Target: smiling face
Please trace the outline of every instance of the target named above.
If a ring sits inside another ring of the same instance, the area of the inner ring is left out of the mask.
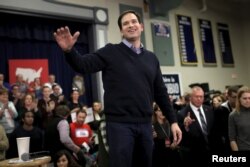
[[[130,42],[134,42],[136,41],[140,42],[140,39],[141,33],[143,30],[143,26],[139,21],[137,17],[134,13],[128,13],[124,15],[123,16],[121,19],[121,24],[120,31],[123,37],[124,38]]]

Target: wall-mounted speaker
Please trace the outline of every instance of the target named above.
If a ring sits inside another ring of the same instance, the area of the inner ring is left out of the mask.
[[[183,0],[145,0],[146,2],[147,4],[148,2],[149,7],[149,11],[151,19],[153,17],[166,17],[168,15],[168,11],[172,9],[176,8],[182,4]]]

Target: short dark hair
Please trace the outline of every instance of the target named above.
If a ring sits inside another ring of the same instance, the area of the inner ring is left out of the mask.
[[[66,117],[70,114],[70,110],[68,106],[66,105],[58,105],[55,110],[55,115],[62,117]]]
[[[85,110],[81,108],[82,109],[80,109],[76,111],[76,115],[78,115],[80,113],[85,113],[86,116],[87,114],[86,110]]]
[[[129,13],[130,13],[134,14],[137,18],[139,23],[143,23],[141,22],[141,18],[139,14],[132,10],[127,10],[125,11],[119,16],[118,21],[118,25],[121,31],[122,27],[122,22],[121,21],[124,16]]]
[[[29,112],[33,114],[34,117],[35,115],[34,110],[29,110],[25,109],[21,114],[21,118],[24,119],[27,113],[29,113]]]
[[[232,96],[233,93],[237,93],[239,89],[239,87],[237,86],[232,86],[228,87],[228,95],[231,96]]]

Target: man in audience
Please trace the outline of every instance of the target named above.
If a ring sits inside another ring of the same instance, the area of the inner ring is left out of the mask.
[[[21,123],[19,127],[18,125],[12,133],[10,139],[10,148],[12,156],[12,158],[16,157],[18,156],[18,152],[17,147],[16,138],[23,137],[30,137],[30,147],[29,149],[30,153],[36,152],[43,151],[43,134],[41,129],[35,126],[33,126],[34,120],[34,116],[35,114],[33,110],[25,110],[21,115]]]
[[[238,92],[239,87],[237,86],[232,86],[227,88],[227,101],[221,104],[221,106],[215,110],[215,120],[214,133],[215,131],[214,138],[214,149],[219,152],[230,152],[231,150],[229,138],[228,133],[228,118],[230,113],[235,110],[236,104],[237,90]]]
[[[21,74],[17,74],[16,76],[16,80],[15,84],[19,86],[19,91],[20,89],[21,94],[24,94],[22,95],[26,94],[29,88],[29,84],[28,84],[26,80],[25,82],[23,75]]]
[[[70,125],[70,135],[75,144],[79,146],[80,147],[82,147],[85,142],[88,146],[91,146],[93,143],[93,133],[89,125],[84,123],[87,115],[86,111],[82,109],[79,109],[76,113],[76,122],[72,122]]]
[[[46,86],[47,86],[52,89],[52,86],[57,84],[56,81],[56,76],[54,74],[50,74],[48,78],[48,82],[43,85]],[[62,89],[60,87],[60,93],[62,93]],[[53,92],[52,91],[52,93],[53,93]]]
[[[76,154],[79,162],[82,166],[85,166],[86,161],[84,157],[84,153],[79,146],[78,146],[74,143],[70,137],[70,129],[69,125],[67,121],[67,118],[70,112],[69,108],[65,105],[59,105],[55,110],[55,115],[51,121],[49,122],[47,127],[45,131],[45,149],[49,151],[50,151],[50,155],[52,156],[52,160],[54,160],[54,156],[59,150],[64,149],[68,150],[72,153]]]
[[[62,90],[60,85],[58,84],[54,84],[52,87],[52,92],[54,93],[50,94],[50,98],[54,100],[56,103],[56,105],[61,104],[67,104],[66,98],[65,97],[62,93],[61,90]]]
[[[70,135],[75,144],[82,148],[84,150],[85,154],[86,162],[86,166],[90,166],[94,164],[96,160],[96,158],[97,152],[95,152],[94,147],[94,138],[93,133],[89,125],[84,123],[87,115],[86,111],[82,109],[79,109],[76,113],[76,122],[72,122],[70,125]]]
[[[179,123],[183,133],[183,139],[181,143],[182,150],[183,150],[182,154],[184,159],[184,162],[188,165],[196,165],[200,166],[208,164],[208,156],[211,149],[212,138],[211,137],[214,118],[213,111],[211,107],[204,105],[204,92],[202,88],[198,86],[194,86],[191,90],[190,97],[190,103],[179,112],[178,113],[179,119]],[[199,162],[197,161],[199,158]]]
[[[9,83],[5,82],[4,79],[4,74],[0,73],[0,89],[3,89],[4,88],[8,90],[9,91],[10,91],[10,87],[11,88]]]

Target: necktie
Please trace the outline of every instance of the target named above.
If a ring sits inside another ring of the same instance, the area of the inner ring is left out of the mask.
[[[202,130],[205,135],[207,135],[208,134],[207,129],[207,125],[205,121],[205,119],[203,115],[204,114],[202,114],[200,109],[198,109],[199,114],[201,122]]]

